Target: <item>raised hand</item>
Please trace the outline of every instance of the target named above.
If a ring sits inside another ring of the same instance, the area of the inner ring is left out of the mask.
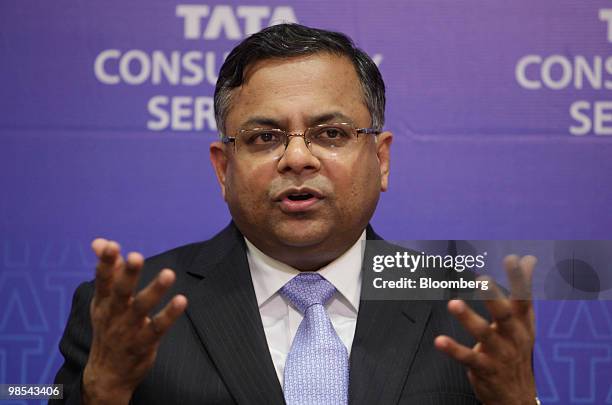
[[[134,390],[152,366],[155,359],[160,339],[187,307],[187,299],[181,295],[174,296],[156,315],[148,316],[175,280],[175,273],[169,269],[162,270],[152,282],[136,294],[135,291],[139,276],[144,263],[143,257],[138,253],[130,253],[125,261],[120,252],[120,246],[115,242],[102,239],[97,239],[92,242],[92,247],[99,260],[96,270],[95,293],[90,308],[93,336],[89,357],[83,373],[82,402],[88,404],[128,404]]]
[[[532,405],[536,403],[536,389],[532,366],[532,354],[535,338],[535,318],[531,298],[531,282],[533,270],[537,260],[532,256],[519,257],[512,254],[504,259],[504,266],[510,282],[510,299],[504,295],[491,279],[490,288],[486,293],[485,305],[494,321],[490,323],[470,308],[463,300],[449,300],[448,310],[478,342],[474,347],[470,348],[460,344],[448,336],[438,336],[435,341],[435,346],[466,366],[468,370],[468,377],[473,388],[480,401],[487,405],[495,404]]]

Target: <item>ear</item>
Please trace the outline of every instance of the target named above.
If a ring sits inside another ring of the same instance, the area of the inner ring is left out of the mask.
[[[390,171],[390,150],[393,138],[393,134],[389,131],[385,131],[376,137],[377,141],[376,145],[380,171],[381,179],[381,191],[385,192],[388,188],[388,182]]]
[[[216,141],[210,144],[210,159],[214,169],[218,181],[221,188],[222,195],[225,201],[226,199],[226,175],[228,163],[227,149],[223,143],[219,141]]]

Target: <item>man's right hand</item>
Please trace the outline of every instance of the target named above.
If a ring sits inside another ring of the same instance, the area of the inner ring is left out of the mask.
[[[162,270],[152,282],[135,295],[135,291],[144,260],[141,254],[131,252],[125,261],[121,255],[119,245],[115,242],[102,239],[97,239],[92,242],[92,247],[99,260],[96,270],[95,293],[90,308],[93,336],[89,357],[83,373],[82,390],[82,403],[87,404],[127,404],[136,388],[154,363],[160,339],[186,308],[187,300],[182,294],[172,298],[163,309],[153,316],[148,315],[175,281],[175,273],[169,269]]]

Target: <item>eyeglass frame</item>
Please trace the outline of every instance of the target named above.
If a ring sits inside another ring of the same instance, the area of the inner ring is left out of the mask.
[[[375,135],[375,136],[380,134],[384,131],[372,127],[360,128],[355,128],[352,124],[344,122],[338,123],[325,123],[306,128],[302,133],[296,132],[292,133],[278,128],[261,128],[243,129],[239,130],[237,135],[232,137],[224,135],[221,140],[222,144],[227,144],[231,142],[234,144],[234,150],[236,147],[236,141],[240,136],[241,134],[256,131],[265,130],[282,132],[285,136],[285,146],[282,154],[284,154],[290,142],[292,137],[302,137],[306,146],[310,150],[310,140],[306,138],[306,133],[314,129],[329,126],[333,127],[335,125],[344,125],[350,128],[358,138],[359,134]]]

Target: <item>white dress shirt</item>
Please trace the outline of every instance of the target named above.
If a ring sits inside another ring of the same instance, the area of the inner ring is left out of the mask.
[[[299,273],[300,271],[266,255],[245,238],[250,271],[268,345],[278,378],[282,387],[283,381],[285,361],[290,350],[292,341],[303,318],[302,314],[286,299],[279,294],[279,289]],[[333,284],[337,291],[325,306],[327,312],[336,331],[350,354],[356,326],[361,287],[361,269],[363,258],[363,241],[365,241],[365,230],[357,242],[348,250],[334,261],[316,272]]]

